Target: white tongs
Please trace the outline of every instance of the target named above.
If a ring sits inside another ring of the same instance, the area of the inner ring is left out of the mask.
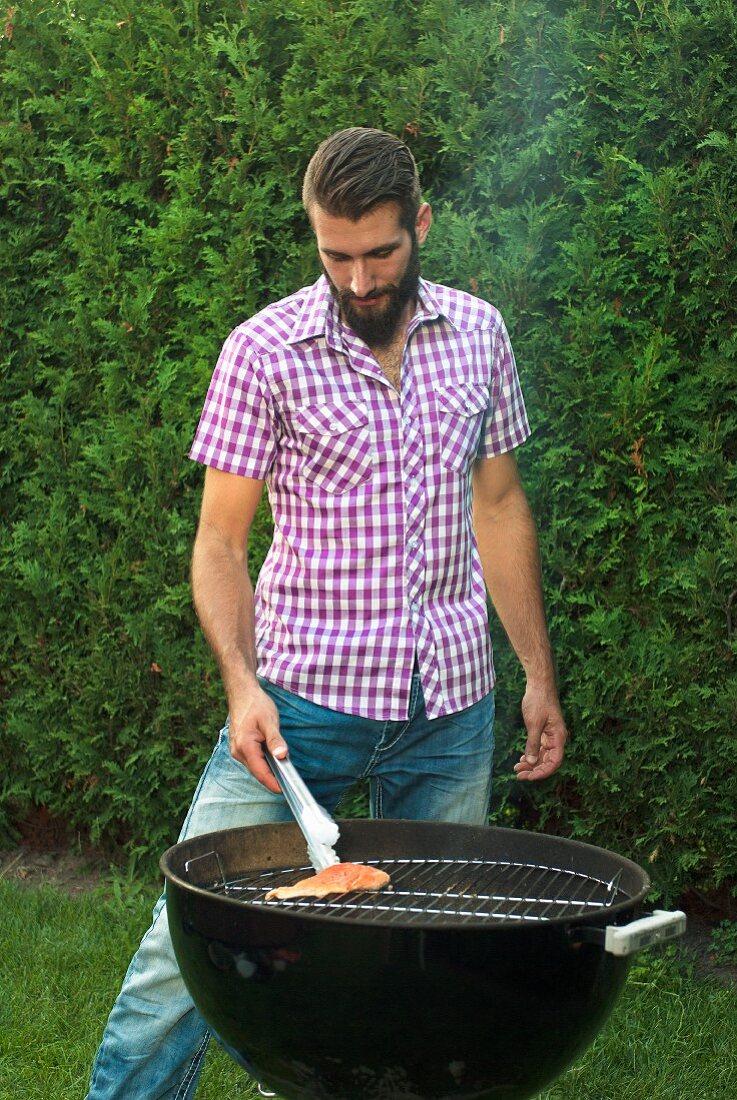
[[[291,762],[274,757],[264,744],[264,751],[267,761],[279,783],[285,798],[307,842],[308,857],[317,872],[340,862],[333,848],[339,837],[339,830],[336,823],[327,812],[315,799]]]

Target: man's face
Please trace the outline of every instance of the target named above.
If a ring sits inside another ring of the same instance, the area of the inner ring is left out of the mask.
[[[418,248],[424,241],[431,223],[430,206],[422,204],[413,234],[400,225],[399,204],[392,202],[377,206],[357,221],[329,215],[316,205],[310,212],[322,266],[345,321],[357,335],[371,347],[384,347],[390,343],[401,325],[408,319],[409,307],[416,297],[420,270]]]

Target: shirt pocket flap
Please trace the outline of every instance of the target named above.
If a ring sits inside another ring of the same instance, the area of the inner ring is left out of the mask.
[[[368,423],[368,412],[365,404],[361,402],[345,401],[340,403],[324,403],[299,406],[293,411],[293,422],[298,431],[310,434],[340,434],[365,427]]]
[[[445,389],[438,391],[437,398],[439,405],[446,411],[461,416],[475,416],[487,409],[490,399],[488,387],[480,383],[463,383],[457,385],[452,389]]]

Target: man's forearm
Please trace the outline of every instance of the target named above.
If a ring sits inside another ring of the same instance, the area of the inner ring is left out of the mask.
[[[558,698],[552,654],[544,610],[539,548],[535,524],[517,470],[513,454],[478,462],[474,472],[474,525],[487,587],[496,611],[523,666],[527,677],[526,691],[521,705],[527,736],[524,753],[514,768],[517,778],[523,780],[543,780],[554,774],[562,762],[568,734]]]
[[[246,552],[237,552],[214,531],[200,530],[194,545],[192,561],[192,586],[194,603],[203,631],[219,665],[228,699],[254,684],[256,673],[256,657],[253,590],[248,573]]]
[[[228,702],[230,751],[233,758],[246,766],[257,780],[274,793],[280,790],[264,754],[264,744],[277,757],[286,758],[289,749],[280,734],[278,710],[256,678],[257,667],[253,589],[248,573],[247,549],[250,531],[262,493],[263,482],[209,467],[206,474],[200,520],[192,557],[192,584],[194,603],[205,635],[218,662]]]
[[[534,521],[524,493],[515,493],[495,512],[476,511],[475,519],[476,533],[487,587],[496,612],[525,671],[528,683],[553,684],[555,680],[554,665],[545,616],[542,588],[539,547]]]

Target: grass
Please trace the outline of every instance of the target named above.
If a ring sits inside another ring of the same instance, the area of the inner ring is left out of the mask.
[[[52,887],[28,888],[0,880],[0,1100],[81,1100],[86,1095],[90,1068],[108,1013],[131,955],[148,923],[157,892],[140,886],[116,887],[115,891],[70,897]],[[204,1100],[255,1097],[255,1085],[219,1048],[210,1050],[197,1095]]]
[[[138,884],[116,885],[105,892],[70,897],[49,886],[33,889],[0,880],[0,1100],[80,1100],[85,1095],[90,1065],[108,1012],[130,957],[147,923],[156,891]],[[587,1053],[538,1100],[730,1100],[737,1095],[737,989],[694,979],[687,962],[672,948],[637,956],[627,987],[611,1018]],[[226,1100],[256,1096],[253,1082],[218,1049],[211,1049],[197,1095],[199,1100]],[[525,1047],[541,1040],[536,1035],[519,1035],[520,1058],[524,1058]]]

